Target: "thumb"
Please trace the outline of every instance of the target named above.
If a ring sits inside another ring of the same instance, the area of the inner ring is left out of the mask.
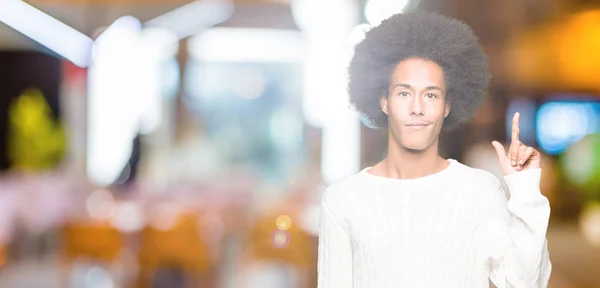
[[[506,158],[506,151],[503,145],[497,141],[493,141],[492,144],[493,145],[495,149],[499,159],[501,160],[505,158]]]

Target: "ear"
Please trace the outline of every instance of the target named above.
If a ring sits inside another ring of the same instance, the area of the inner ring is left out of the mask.
[[[451,109],[450,105],[448,102],[445,106],[445,111],[444,118],[446,118],[448,116]]]
[[[386,96],[382,96],[380,100],[380,103],[382,111],[387,115],[388,113],[388,100]]]

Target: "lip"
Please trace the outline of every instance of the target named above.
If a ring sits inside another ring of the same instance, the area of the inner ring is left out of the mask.
[[[413,122],[411,123],[405,124],[405,126],[412,126],[410,127],[417,126],[427,126],[431,123],[423,122]]]
[[[409,123],[404,126],[406,126],[413,130],[421,130],[428,126],[431,123],[421,122],[412,122],[414,123]]]

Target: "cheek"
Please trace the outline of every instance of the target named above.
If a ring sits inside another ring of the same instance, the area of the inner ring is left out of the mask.
[[[447,115],[446,111],[447,112],[448,111],[445,104],[440,103],[436,103],[433,108],[432,111],[436,116],[436,117],[441,118],[442,121]]]
[[[389,114],[393,114],[397,117],[399,115],[403,113],[406,114],[409,108],[408,102],[406,100],[402,101],[402,99],[398,99],[394,97],[391,97],[388,101],[387,106],[388,104],[388,108]]]
[[[388,115],[389,119],[395,122],[397,122],[404,118],[404,115],[408,115],[406,107],[403,107],[400,103],[388,102]]]

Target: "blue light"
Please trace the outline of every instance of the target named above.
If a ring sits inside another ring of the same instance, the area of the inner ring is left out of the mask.
[[[537,120],[537,139],[540,147],[549,154],[555,155],[561,153],[573,143],[581,139],[586,135],[600,132],[600,103],[590,102],[549,102],[541,106],[538,111],[536,116]]]

